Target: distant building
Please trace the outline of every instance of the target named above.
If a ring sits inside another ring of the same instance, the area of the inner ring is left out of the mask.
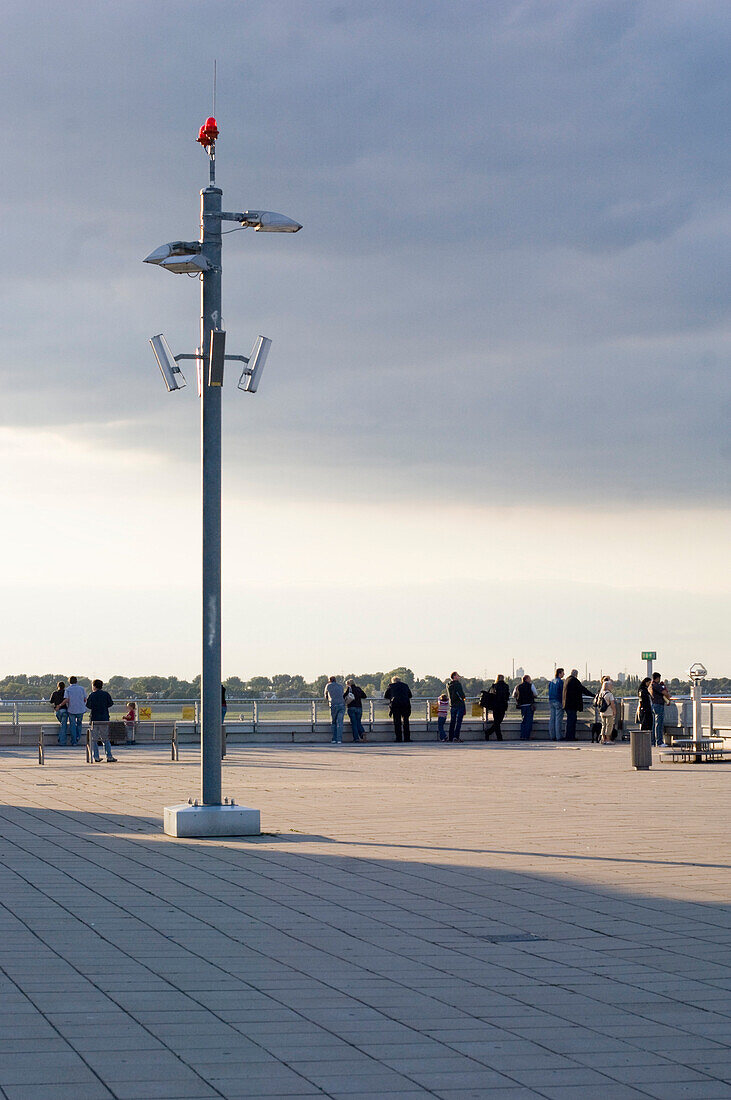
[[[624,684],[627,678],[626,674],[623,672],[618,672],[616,680],[618,684]]]
[[[515,670],[515,674],[516,678],[521,679],[525,673],[523,668],[521,667],[520,667]]]

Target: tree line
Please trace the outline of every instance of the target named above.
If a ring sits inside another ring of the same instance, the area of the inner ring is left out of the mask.
[[[277,674],[270,677],[255,676],[248,679],[232,676],[223,681],[230,699],[293,698],[321,698],[329,675],[324,673],[309,682],[302,675]],[[172,676],[150,676],[128,677],[117,675],[110,678],[106,686],[115,699],[197,699],[200,695],[200,675],[189,681]],[[445,690],[445,678],[429,675],[418,679],[410,668],[400,667],[385,672],[345,673],[345,677],[353,676],[370,698],[381,696],[394,674],[408,684],[415,696],[434,698]],[[0,699],[48,699],[60,679],[68,683],[68,674],[10,675],[0,680]],[[731,678],[708,678],[703,685],[704,695],[731,695]],[[461,678],[468,696],[476,696],[493,681],[467,676]],[[623,684],[615,684],[616,695],[624,696],[636,694],[640,677],[631,675]],[[671,696],[690,693],[690,682],[675,678],[667,682]],[[548,677],[535,677],[534,682],[540,696],[547,694]],[[91,690],[91,679],[79,675],[78,680],[87,690]],[[598,680],[589,680],[585,686],[598,691]],[[506,677],[511,689],[517,681]]]

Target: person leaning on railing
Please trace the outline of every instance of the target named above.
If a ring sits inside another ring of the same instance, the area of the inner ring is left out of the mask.
[[[65,747],[67,740],[67,729],[69,717],[67,704],[65,700],[65,681],[59,680],[57,684],[57,688],[51,695],[49,701],[54,710],[55,716],[60,725],[58,737],[58,745]]]
[[[525,674],[513,693],[516,705],[521,712],[520,740],[530,740],[533,724],[533,720],[536,704],[537,694],[536,689],[529,675]]]
[[[651,682],[651,676],[646,676],[640,683],[638,689],[638,704],[635,716],[635,720],[639,726],[641,731],[648,732],[652,730],[653,723],[652,702],[649,689]]]
[[[662,680],[659,671],[652,674],[652,680],[650,685],[651,707],[653,717],[652,730],[652,740],[658,749],[663,746],[664,740],[665,707],[671,700],[666,685]]]
[[[583,697],[593,698],[594,693],[583,685],[578,678],[578,669],[572,669],[570,676],[565,679],[563,690],[563,706],[566,712],[566,740],[576,741],[576,730],[578,713],[583,711]]]
[[[346,690],[344,699],[351,727],[354,743],[358,743],[366,740],[366,736],[362,721],[363,701],[368,696],[352,677],[346,681]]]

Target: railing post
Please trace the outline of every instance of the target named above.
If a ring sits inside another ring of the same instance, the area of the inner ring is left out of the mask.
[[[709,714],[709,737],[712,738],[714,737],[714,721],[713,710],[714,706],[713,702],[708,702]]]
[[[311,734],[315,732],[317,718],[316,709],[316,700],[312,699],[311,702]]]
[[[252,704],[252,728],[254,734],[257,730],[258,720],[258,701],[253,699]]]
[[[41,724],[39,735],[38,752],[38,762],[40,766],[45,764],[44,752],[43,737],[43,725]]]

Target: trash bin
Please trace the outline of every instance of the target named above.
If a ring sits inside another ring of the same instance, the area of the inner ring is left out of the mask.
[[[634,770],[645,770],[650,768],[652,763],[651,744],[651,731],[632,730],[630,734],[631,762]]]

